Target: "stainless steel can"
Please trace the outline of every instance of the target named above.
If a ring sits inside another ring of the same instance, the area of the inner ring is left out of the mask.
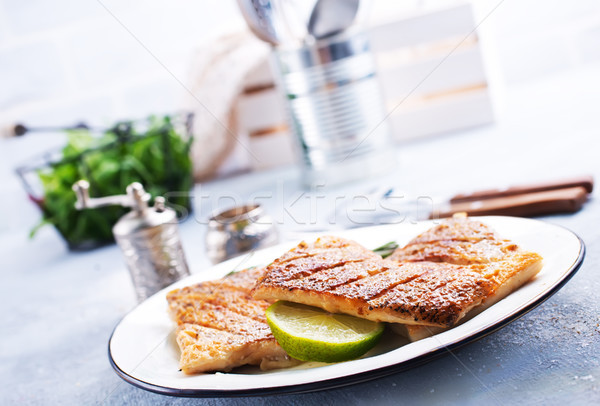
[[[276,244],[280,240],[272,218],[266,214],[259,204],[250,204],[231,208],[214,215],[209,219],[206,237],[206,248],[208,257],[214,264],[241,254]]]
[[[305,185],[336,184],[364,178],[391,170],[396,164],[396,155],[391,146],[390,128],[386,120],[386,110],[376,72],[376,67],[366,34],[349,30],[340,35],[293,47],[275,47],[273,55],[280,86],[284,93],[291,126],[296,139],[303,170]]]

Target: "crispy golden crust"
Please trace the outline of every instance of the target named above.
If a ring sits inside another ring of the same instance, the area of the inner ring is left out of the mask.
[[[295,364],[276,342],[266,322],[265,311],[271,302],[254,299],[250,296],[250,289],[264,269],[249,269],[228,276],[219,280],[205,282],[169,292],[167,298],[170,314],[177,324],[176,339],[181,351],[180,368],[187,374],[211,371],[227,371],[242,365],[261,365],[262,368],[279,367]]]
[[[407,283],[400,284],[375,299],[369,301],[370,305],[376,309],[390,309],[387,311],[402,312],[409,314],[415,322],[425,320],[441,326],[452,326],[474,307],[478,305],[489,295],[492,284],[478,273],[456,267],[439,265]]]
[[[428,230],[412,240],[404,247],[399,248],[387,259],[399,262],[420,262],[424,261],[449,263],[463,265],[488,263],[501,260],[508,255],[517,251],[518,247],[508,240],[501,239],[497,234],[482,222],[464,218],[453,218]]]
[[[219,280],[203,282],[195,285],[172,291],[167,294],[167,299],[171,316],[178,324],[191,323],[206,325],[213,323],[218,323],[225,318],[234,320],[239,318],[238,322],[244,321],[248,318],[267,323],[264,314],[270,302],[253,299],[250,294],[250,290],[256,282],[258,276],[262,274],[263,268],[256,268],[232,274]],[[217,328],[226,329],[225,325]]]
[[[483,240],[476,242],[446,241],[440,241],[433,243],[412,243],[403,248],[399,251],[395,251],[388,259],[399,262],[421,262],[425,261],[450,263],[461,265],[468,265],[478,263],[488,263],[502,259],[510,248],[514,244],[504,244],[499,242],[487,240]]]
[[[188,374],[210,371],[228,371],[238,366],[245,365],[267,365],[273,361],[291,361],[287,366],[294,364],[287,355],[275,341],[268,327],[235,332],[217,329],[194,324],[183,324],[178,326],[176,339],[181,351],[180,366],[183,371]]]
[[[534,276],[541,268],[541,256],[523,251],[510,241],[499,238],[495,232],[481,222],[464,218],[448,220],[418,236],[406,246],[395,251],[386,261],[355,242],[336,237],[321,237],[312,244],[302,243],[269,265],[252,292],[254,297],[269,300],[287,300],[320,307],[331,312],[341,312],[372,320],[412,325],[412,331],[422,326],[441,327],[453,326],[467,314],[484,303],[490,304],[505,296]]]
[[[508,295],[533,278],[541,270],[543,263],[542,257],[535,253],[524,251],[510,241],[499,237],[496,233],[483,223],[465,218],[453,218],[433,228],[418,236],[405,246],[396,250],[388,259],[402,263],[410,262],[417,263],[422,263],[426,261],[466,265],[485,278],[492,284],[492,288],[480,305],[470,311],[464,319],[473,317]],[[422,326],[395,326],[396,330],[407,336],[413,341],[441,332],[442,328],[426,328]]]
[[[492,293],[508,281],[532,266],[541,264],[542,258],[538,254],[522,250],[517,245],[506,239],[501,239],[491,228],[479,221],[460,217],[451,219],[428,230],[411,241],[404,247],[399,248],[387,259],[399,263],[414,262],[434,262],[465,265],[471,265],[472,270],[479,273],[493,283],[494,287]]]
[[[464,216],[457,216],[446,220],[442,223],[436,226],[431,228],[413,239],[409,244],[418,243],[431,243],[439,241],[454,241],[475,242],[483,240],[500,240],[495,231],[490,228],[481,221],[468,218]]]
[[[479,274],[452,264],[429,263],[425,264],[401,264],[385,260],[354,242],[335,237],[321,237],[313,244],[302,243],[267,267],[265,274],[259,280],[253,291],[254,297],[270,300],[287,300],[321,307],[329,311],[345,313],[377,321],[438,326],[450,326],[473,307],[478,305],[490,292],[492,285],[487,279]]]
[[[481,304],[472,309],[459,320],[461,322],[465,321],[475,316],[507,296],[526,283],[534,277],[541,270],[543,263],[540,257],[536,254],[524,252],[499,262],[488,268],[482,267],[478,270],[484,272],[484,275],[494,286],[490,294],[483,300]],[[417,325],[395,324],[391,328],[396,332],[407,337],[412,341],[416,341],[444,331],[448,328]]]

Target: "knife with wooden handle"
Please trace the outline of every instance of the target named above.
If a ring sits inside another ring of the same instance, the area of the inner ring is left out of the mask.
[[[436,218],[449,217],[456,213],[465,212],[470,216],[487,215],[501,215],[525,217],[548,214],[561,213],[570,213],[578,211],[587,200],[588,192],[590,189],[583,186],[575,186],[562,189],[541,191],[530,193],[525,193],[514,195],[484,198],[479,200],[452,202],[444,208],[435,210],[431,213],[430,218]]]
[[[567,179],[556,181],[539,183],[526,185],[514,186],[502,189],[495,189],[478,191],[466,194],[460,194],[456,195],[450,199],[450,203],[454,203],[493,199],[504,197],[540,192],[578,187],[583,187],[590,194],[593,190],[593,176],[582,176],[575,178]]]

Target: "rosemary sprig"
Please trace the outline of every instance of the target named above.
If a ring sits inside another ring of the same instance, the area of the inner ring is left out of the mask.
[[[397,242],[393,241],[385,244],[373,250],[376,254],[378,254],[384,258],[385,258],[392,254],[394,250],[396,250],[399,246]]]

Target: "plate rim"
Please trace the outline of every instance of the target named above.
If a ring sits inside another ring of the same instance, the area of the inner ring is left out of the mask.
[[[300,384],[246,389],[210,389],[176,388],[150,383],[134,377],[121,369],[114,360],[111,351],[111,343],[116,330],[124,319],[140,305],[136,306],[125,314],[114,327],[108,341],[108,356],[110,364],[120,378],[134,386],[158,394],[176,397],[201,398],[215,397],[222,398],[232,398],[246,396],[265,396],[299,394],[338,388],[369,381],[408,370],[427,363],[441,357],[451,351],[479,340],[513,322],[531,311],[543,303],[559,291],[577,272],[583,263],[586,252],[586,246],[581,237],[570,229],[564,226],[535,219],[522,219],[537,221],[557,227],[569,232],[579,240],[579,251],[576,258],[558,281],[549,290],[538,295],[528,304],[511,315],[484,328],[480,331],[463,339],[455,339],[451,342],[443,344],[428,352],[399,363],[359,372],[350,375]],[[485,216],[489,217],[515,217],[509,216]]]

